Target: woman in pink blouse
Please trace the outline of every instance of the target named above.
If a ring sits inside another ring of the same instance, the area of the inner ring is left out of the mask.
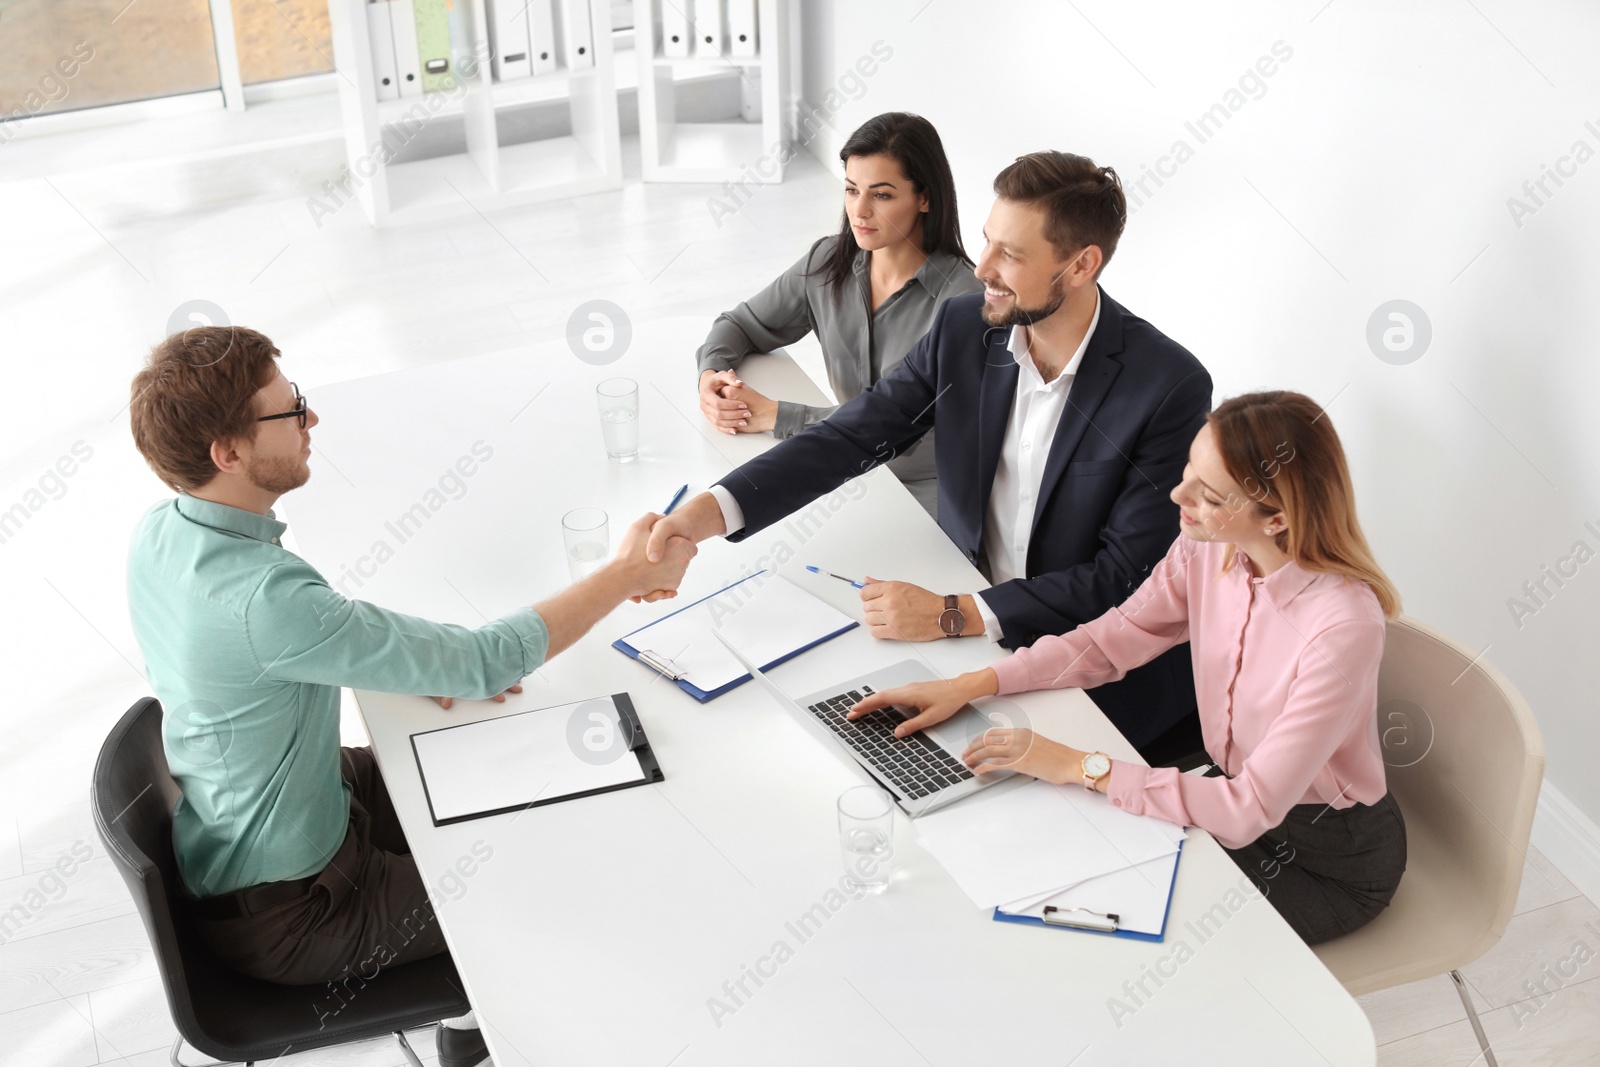
[[[1077,782],[1107,794],[1117,807],[1205,829],[1223,845],[1302,937],[1311,944],[1353,931],[1372,919],[1391,899],[1405,866],[1405,825],[1386,785],[1376,722],[1377,682],[1387,619],[1400,613],[1399,595],[1374,560],[1356,518],[1353,492],[1342,447],[1326,413],[1303,394],[1277,391],[1236,396],[1213,411],[1191,447],[1188,466],[1172,497],[1181,509],[1181,534],[1157,568],[1126,603],[1062,636],[1048,636],[991,667],[950,680],[884,691],[856,705],[852,718],[891,703],[920,710],[896,731],[904,734],[944,720],[973,698],[1046,688],[1091,687],[1115,680],[1181,641],[1190,641],[1204,741],[1215,766],[1205,777],[1113,760],[1017,729],[991,729],[976,739],[964,758],[973,769],[1008,768],[1058,783]]]

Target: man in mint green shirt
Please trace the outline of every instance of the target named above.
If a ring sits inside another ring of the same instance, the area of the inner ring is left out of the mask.
[[[309,479],[310,433],[318,418],[277,367],[278,350],[255,330],[202,326],[158,344],[133,386],[131,421],[136,444],[157,474],[180,495],[151,509],[135,532],[128,570],[130,611],[150,683],[163,705],[167,761],[182,794],[173,815],[173,851],[202,936],[221,958],[249,975],[290,985],[329,982],[444,951],[444,942],[370,750],[339,748],[340,686],[436,696],[446,708],[454,698],[502,700],[529,673],[574,642],[624,599],[671,597],[695,549],[684,540],[657,565],[644,558],[651,515],[630,526],[615,559],[563,592],[474,630],[406,616],[339,595],[316,569],[280,544],[286,528],[272,513],[277,499]],[[441,1065],[468,1067],[483,1058],[476,1030],[467,1045],[441,1031]]]

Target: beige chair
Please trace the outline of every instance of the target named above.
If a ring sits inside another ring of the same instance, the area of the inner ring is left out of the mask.
[[[1373,922],[1353,934],[1314,947],[1316,954],[1354,996],[1450,972],[1489,1067],[1497,1064],[1458,969],[1477,959],[1501,938],[1514,911],[1544,766],[1542,737],[1527,704],[1503,675],[1448,636],[1416,620],[1404,617],[1389,624],[1378,692],[1378,727],[1389,785],[1404,815],[1408,838],[1407,869],[1391,905]]]

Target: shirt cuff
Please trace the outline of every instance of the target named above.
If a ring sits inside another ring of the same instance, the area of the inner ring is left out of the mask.
[[[782,440],[795,436],[806,428],[807,405],[789,401],[779,401],[773,432],[774,439]]]
[[[995,613],[986,602],[982,595],[974,593],[974,600],[978,613],[984,624],[984,635],[990,643],[999,643],[1004,636],[1003,630]]]
[[[720,484],[713,484],[708,490],[719,505],[725,526],[725,536],[731,536],[741,531],[746,524],[740,505],[731,493]]]
[[[1150,768],[1121,760],[1111,760],[1112,769],[1108,776],[1107,795],[1115,807],[1133,814],[1146,814],[1145,791]]]
[[[713,350],[708,346],[697,353],[697,378],[707,370],[717,371],[732,370],[737,368],[739,361],[731,352],[724,350]]]
[[[1031,683],[1028,667],[1024,661],[1026,657],[1019,657],[1019,653],[1027,650],[1015,650],[1009,655],[988,665],[995,673],[997,678],[997,696],[1031,691],[1034,687]]]

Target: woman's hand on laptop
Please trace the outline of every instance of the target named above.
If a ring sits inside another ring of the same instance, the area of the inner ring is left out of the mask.
[[[897,687],[870,695],[853,706],[846,719],[854,720],[888,706],[898,706],[918,712],[895,728],[895,736],[902,737],[947,720],[973,699],[995,694],[999,686],[995,671],[986,668],[949,680],[918,683]]]
[[[1060,785],[1082,782],[1081,766],[1085,753],[1041,736],[1027,728],[996,728],[986,730],[973,739],[961,758],[968,768],[979,774],[1007,770],[1027,775]]]

